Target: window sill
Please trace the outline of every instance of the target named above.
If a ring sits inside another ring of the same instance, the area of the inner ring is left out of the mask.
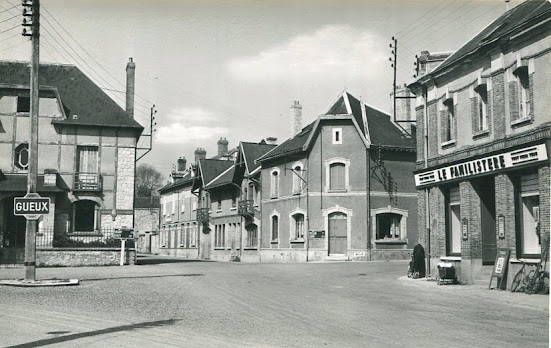
[[[234,211],[237,210],[237,207],[234,207],[230,208],[230,211]]]
[[[511,121],[511,127],[515,128],[516,127],[520,127],[529,124],[531,124],[533,120],[532,119],[531,117],[522,117],[524,118],[520,118],[513,121]]]
[[[254,246],[246,246],[245,245],[244,250],[258,250],[258,247]]]
[[[276,199],[279,197],[275,196],[271,196],[270,199]]]
[[[374,242],[377,244],[390,244],[403,245],[407,244],[407,241],[399,239],[381,239]]]
[[[299,238],[301,239],[292,239],[288,242],[293,243],[304,243],[305,241],[305,239],[303,238]]]
[[[83,232],[77,231],[73,231],[75,232],[67,233],[68,238],[69,237],[102,237],[103,235],[102,233],[95,231],[81,231]]]
[[[439,260],[444,261],[451,261],[460,262],[461,260],[461,256],[443,256],[439,258],[441,259]]]
[[[293,190],[292,195],[296,196],[301,194],[301,192],[299,191],[294,191]]]
[[[454,139],[446,141],[442,143],[441,142],[441,147],[442,149],[447,148],[454,147],[456,144],[456,140]]]
[[[489,129],[484,129],[486,130],[481,130],[474,133],[472,138],[474,139],[478,139],[489,136],[490,132]]]
[[[347,191],[347,189],[330,189],[326,192],[331,193],[346,193]]]
[[[220,210],[216,210],[216,213],[221,213],[222,211],[222,209],[218,209]]]
[[[516,264],[519,263],[519,264],[522,263],[533,265],[539,264],[541,261],[541,259],[539,258],[521,258],[517,259],[510,259],[510,263]]]
[[[271,239],[270,244],[279,244],[279,239],[275,239],[277,240],[272,240]]]
[[[215,247],[214,250],[226,250],[226,248],[224,247]]]

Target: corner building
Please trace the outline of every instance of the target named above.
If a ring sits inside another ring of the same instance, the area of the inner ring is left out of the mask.
[[[417,167],[415,179],[418,194],[419,230],[420,241],[431,256],[428,267],[432,274],[437,274],[436,264],[442,260],[455,264],[460,282],[470,284],[478,279],[488,281],[498,250],[505,247],[511,250],[508,278],[510,283],[520,265],[518,258],[535,263],[539,261],[543,250],[549,242],[550,181],[549,164],[551,105],[549,68],[551,64],[551,3],[544,1],[526,1],[502,15],[433,70],[420,78],[409,86],[417,97]]]

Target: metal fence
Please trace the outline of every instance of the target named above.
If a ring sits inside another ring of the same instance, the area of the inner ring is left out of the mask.
[[[100,248],[105,247],[113,248],[114,247],[120,247],[120,232],[115,229],[103,229],[95,231],[85,232],[58,232],[60,231],[54,232],[54,228],[39,228],[36,237],[36,248],[45,248],[54,247],[59,248],[90,247]],[[132,239],[127,242],[127,247],[134,247],[134,242]]]

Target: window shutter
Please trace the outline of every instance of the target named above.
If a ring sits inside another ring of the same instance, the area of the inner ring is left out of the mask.
[[[529,78],[529,102],[530,108],[528,117],[529,116],[532,120],[534,117],[534,74],[532,73],[533,74],[529,74],[528,78]]]
[[[474,134],[480,130],[479,121],[479,116],[478,97],[474,97],[472,98],[471,99],[471,112],[472,126],[472,130],[473,134]]]
[[[457,120],[458,116],[457,111],[457,104],[454,104],[453,107],[452,124],[453,126],[451,135],[451,139],[456,139],[457,137]]]
[[[448,133],[447,129],[448,125],[447,114],[448,114],[447,110],[441,110],[440,113],[441,125],[440,123],[441,129],[441,142],[444,142],[448,140],[447,137],[447,133]]]
[[[511,121],[517,120],[519,117],[519,89],[518,82],[516,81],[511,81],[513,82],[509,82],[509,89],[510,111],[510,115]]]

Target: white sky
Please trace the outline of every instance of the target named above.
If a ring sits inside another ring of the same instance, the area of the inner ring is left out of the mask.
[[[412,79],[414,56],[423,50],[436,52],[456,49],[505,11],[505,0],[283,0],[273,1],[251,0],[143,1],[117,0],[42,0],[41,62],[74,63],[99,85],[111,90],[124,91],[126,61],[132,56],[136,64],[136,119],[147,128],[149,124],[149,109],[154,102],[158,111],[154,149],[139,162],[152,164],[166,176],[179,156],[185,156],[191,163],[195,147],[205,147],[208,156],[216,156],[218,138],[225,137],[232,148],[240,141],[256,141],[275,135],[280,143],[289,137],[290,127],[289,107],[295,99],[303,104],[303,126],[311,122],[345,89],[368,104],[386,111],[391,107],[389,94],[392,89],[392,69],[389,63],[391,36],[398,38],[398,83],[408,82]],[[21,36],[21,8],[19,0],[0,0],[0,59],[30,60],[30,43]],[[124,109],[124,93],[107,91]],[[511,0],[510,7],[518,5],[521,0]]]

